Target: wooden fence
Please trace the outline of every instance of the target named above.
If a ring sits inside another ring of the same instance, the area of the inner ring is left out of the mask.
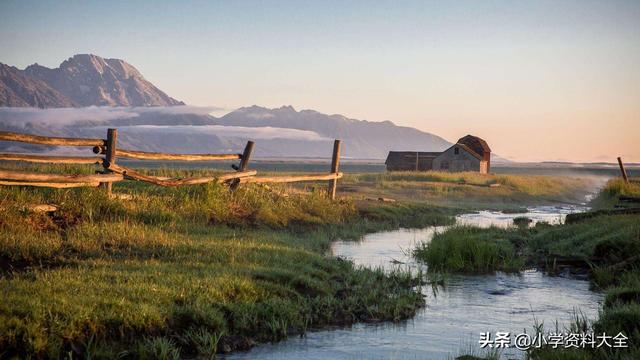
[[[343,176],[339,171],[340,151],[341,141],[335,139],[330,172],[326,174],[313,174],[278,176],[257,176],[257,171],[248,168],[255,142],[248,141],[242,154],[177,154],[146,152],[120,149],[117,144],[117,129],[108,129],[106,139],[88,139],[49,137],[0,131],[0,141],[13,141],[34,144],[68,146],[91,147],[95,155],[83,157],[30,155],[13,153],[0,153],[0,160],[11,161],[21,161],[37,163],[72,164],[95,164],[102,165],[103,169],[101,173],[93,174],[74,174],[66,175],[7,170],[0,169],[0,185],[38,186],[42,187],[65,188],[102,185],[110,194],[113,182],[128,180],[142,181],[161,186],[181,186],[216,182],[228,184],[233,190],[243,183],[283,183],[305,181],[328,181],[328,193],[331,199],[335,199],[337,180]],[[209,176],[185,178],[171,178],[147,175],[130,168],[117,164],[117,158],[125,158],[143,160],[198,161],[239,160],[239,166],[233,165],[235,171],[216,176]]]

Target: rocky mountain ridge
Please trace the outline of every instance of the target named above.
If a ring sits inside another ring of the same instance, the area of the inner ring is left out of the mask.
[[[58,68],[51,69],[38,64],[33,64],[22,70],[0,63],[0,106],[54,108],[96,106],[163,106],[184,105],[184,103],[169,96],[144,78],[136,68],[121,59],[106,59],[96,55],[88,54],[78,54],[62,62]]]

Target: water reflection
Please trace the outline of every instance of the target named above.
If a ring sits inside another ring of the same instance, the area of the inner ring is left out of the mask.
[[[456,223],[460,225],[471,225],[485,227],[493,226],[504,227],[513,225],[513,219],[519,217],[525,217],[532,220],[531,226],[539,222],[545,222],[551,224],[557,224],[563,222],[567,214],[586,211],[588,208],[584,206],[540,206],[528,208],[525,213],[507,214],[501,212],[491,211],[481,211],[477,213],[462,214],[456,217]]]

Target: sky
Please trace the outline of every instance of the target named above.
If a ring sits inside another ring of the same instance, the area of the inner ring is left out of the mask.
[[[440,135],[451,142],[469,133],[486,139],[495,153],[516,161],[564,160],[613,162],[618,155],[626,161],[640,162],[640,0],[622,1],[557,0],[551,1],[238,1],[173,2],[169,1],[23,1],[0,0],[0,62],[23,68],[35,62],[53,68],[76,53],[90,53],[109,58],[120,58],[132,64],[150,81],[171,96],[192,105],[233,109],[254,104],[270,107],[290,106],[373,121],[387,121]]]

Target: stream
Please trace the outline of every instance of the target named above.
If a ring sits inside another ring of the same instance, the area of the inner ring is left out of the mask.
[[[534,323],[543,323],[546,330],[565,330],[578,312],[591,320],[596,319],[602,295],[589,290],[589,281],[565,277],[550,277],[532,269],[515,274],[498,273],[490,275],[448,275],[444,287],[436,291],[429,286],[421,288],[427,304],[411,319],[398,323],[358,324],[351,327],[308,332],[305,337],[292,337],[282,342],[257,346],[250,351],[230,354],[225,359],[451,359],[464,353],[483,354],[479,344],[481,332],[509,331],[512,336],[523,332],[532,333]],[[352,260],[356,264],[373,267],[416,269],[427,267],[414,261],[409,252],[417,243],[430,240],[435,232],[443,231],[447,227],[431,227],[423,229],[402,229],[365,235],[361,241],[336,241],[332,248],[333,255]],[[485,211],[456,216],[457,223],[485,227],[492,226],[512,226],[514,217],[525,216],[533,220],[532,224],[541,221],[552,223],[562,222],[567,214],[586,210],[579,206],[545,206],[529,208],[527,213],[513,214]],[[525,353],[513,348],[501,351],[501,359],[522,359]]]

